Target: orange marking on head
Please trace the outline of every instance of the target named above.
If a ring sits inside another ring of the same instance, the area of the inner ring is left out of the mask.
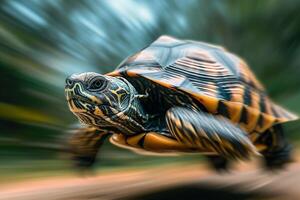
[[[95,115],[100,116],[104,116],[104,114],[101,109],[100,109],[97,107],[96,106],[94,113]]]

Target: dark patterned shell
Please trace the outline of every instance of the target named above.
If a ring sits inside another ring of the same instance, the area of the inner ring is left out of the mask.
[[[151,44],[137,53],[124,60],[116,70],[107,75],[118,76],[143,77],[168,88],[183,91],[190,95],[204,105],[208,111],[214,114],[220,114],[239,124],[249,132],[262,132],[274,125],[276,123],[280,123],[297,119],[297,116],[284,109],[272,102],[266,94],[265,90],[261,83],[257,80],[245,62],[240,58],[221,47],[201,42],[181,40],[167,36],[161,36]]]

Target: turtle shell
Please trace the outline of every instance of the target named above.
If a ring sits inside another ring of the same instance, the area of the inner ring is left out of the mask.
[[[181,40],[167,36],[161,36],[151,44],[133,55],[128,57],[119,65],[115,71],[106,74],[112,76],[135,77],[143,77],[168,89],[177,90],[189,95],[199,102],[212,114],[220,114],[243,127],[248,132],[263,132],[275,124],[298,119],[298,117],[271,101],[262,85],[256,78],[247,65],[242,59],[221,47],[197,41]]]

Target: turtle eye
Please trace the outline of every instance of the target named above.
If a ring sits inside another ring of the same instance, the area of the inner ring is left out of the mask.
[[[105,80],[97,78],[93,80],[92,80],[90,84],[89,85],[88,89],[92,91],[97,91],[101,90],[105,87],[106,83]]]

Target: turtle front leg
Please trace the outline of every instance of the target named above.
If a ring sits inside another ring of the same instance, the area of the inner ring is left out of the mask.
[[[75,163],[75,166],[81,168],[90,168],[95,162],[98,151],[105,139],[108,135],[106,131],[98,130],[94,128],[90,127],[86,127],[88,128],[82,128],[75,131],[69,140],[69,144],[72,155],[72,159]]]
[[[217,152],[221,156],[225,158],[234,159],[244,159],[249,158],[251,154],[258,154],[255,147],[242,129],[237,126],[233,124],[228,120],[220,116],[216,116],[199,111],[195,111],[191,109],[180,107],[175,107],[168,110],[166,116],[167,124],[170,131],[177,140],[182,143],[192,146],[201,148],[205,148],[212,151]]]

